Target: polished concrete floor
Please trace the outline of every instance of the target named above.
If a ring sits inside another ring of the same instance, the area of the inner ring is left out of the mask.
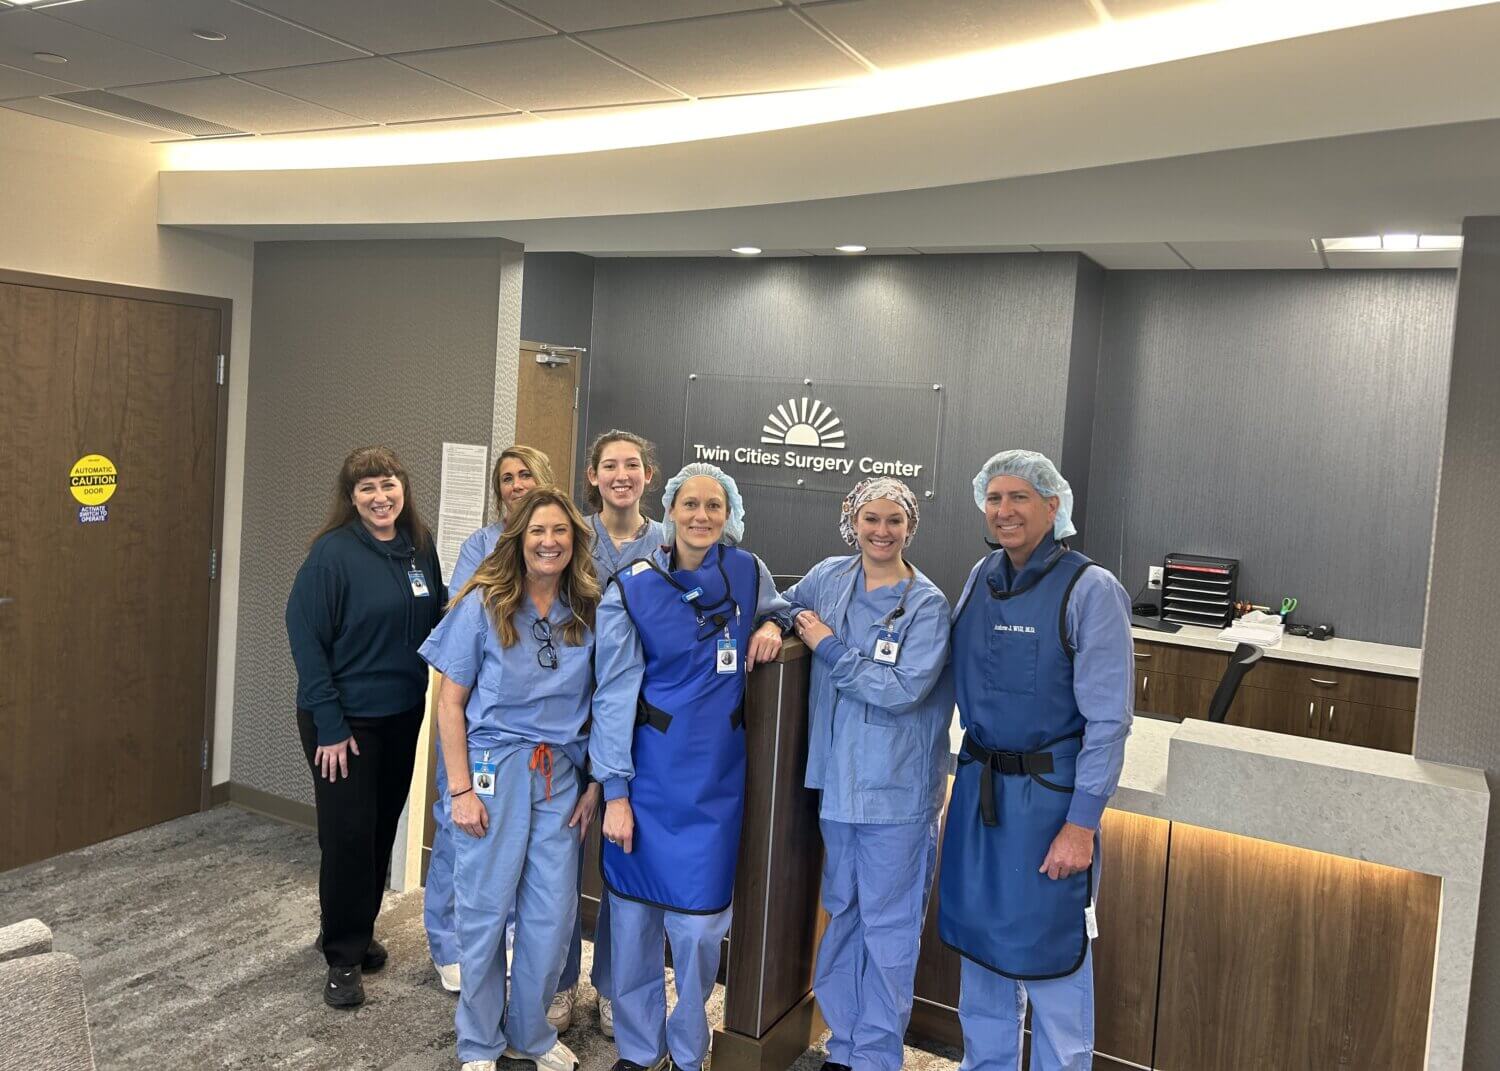
[[[316,1069],[320,1071],[448,1071],[457,1067],[453,1013],[456,998],[441,990],[428,957],[421,917],[421,893],[389,894],[376,931],[391,952],[387,969],[366,979],[367,1003],[355,1012],[335,1012],[321,1004],[322,960],[311,944],[317,929],[317,844],[313,832],[231,807],[221,807],[0,875],[0,925],[36,916],[53,928],[57,950],[76,954],[82,964],[98,1065],[105,1071],[161,1071],[165,1069]],[[564,1038],[580,1058],[581,1071],[607,1071],[618,1056],[598,1030],[593,989],[580,985],[578,1016]],[[919,1071],[952,1071],[953,1060],[908,1047],[904,1066]],[[816,1071],[824,1057],[814,1048],[795,1063],[795,1071]],[[504,1071],[530,1071],[530,1063],[500,1063]],[[720,1010],[716,998],[709,1013],[716,1021]],[[585,942],[585,978],[592,948]]]

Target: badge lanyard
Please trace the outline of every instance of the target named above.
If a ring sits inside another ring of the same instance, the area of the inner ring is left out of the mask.
[[[880,622],[872,657],[875,662],[885,665],[896,665],[901,645],[900,637],[892,623],[905,614],[905,603],[916,579],[912,577],[907,582],[896,607]]]
[[[716,641],[715,654],[715,670],[717,675],[732,675],[738,672],[737,644],[730,630],[727,615],[712,612],[727,603],[733,606],[736,627],[741,619],[741,610],[733,595],[728,576],[723,564],[723,556],[721,551],[715,562],[725,587],[725,596],[710,606],[700,606],[699,601],[705,592],[701,586],[682,591],[679,599],[694,611],[697,626],[701,627],[711,619],[716,627],[722,626],[724,635]],[[668,573],[668,578],[676,587],[682,588]],[[669,553],[669,571],[673,561],[674,553]]]
[[[408,578],[413,596],[419,598],[428,597],[430,593],[424,575],[417,567],[414,553],[409,563]]]

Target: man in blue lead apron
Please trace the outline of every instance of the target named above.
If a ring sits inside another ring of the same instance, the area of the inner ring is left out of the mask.
[[[1061,541],[1072,535],[1072,490],[1049,459],[1035,452],[1011,449],[989,459],[973,481],[976,504],[984,511],[990,542],[997,548],[972,569],[953,620],[952,661],[963,739],[941,855],[939,936],[962,955],[959,1012],[965,1049],[961,1071],[1019,1071],[1026,1006],[1032,1004],[1032,1071],[1079,1071],[1092,1067],[1093,1029],[1092,937],[1097,936],[1098,828],[1105,805],[1117,787],[1132,717],[1133,663],[1128,596],[1116,578]]]

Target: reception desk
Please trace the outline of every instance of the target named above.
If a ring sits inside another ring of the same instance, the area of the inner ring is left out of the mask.
[[[1482,773],[1350,745],[1195,720],[1178,723],[1139,716],[1128,744],[1121,784],[1104,821],[1099,941],[1095,944],[1098,1067],[1201,1071],[1304,1068],[1461,1069],[1488,808],[1488,789]],[[724,1020],[713,1041],[716,1071],[785,1068],[817,1037],[819,1025],[809,991],[820,922],[817,893],[821,856],[814,794],[801,788],[806,754],[807,654],[790,642],[777,663],[752,674],[747,700],[748,766],[747,807],[727,965]],[[957,1043],[958,959],[936,938],[934,895],[919,965],[911,1037]]]

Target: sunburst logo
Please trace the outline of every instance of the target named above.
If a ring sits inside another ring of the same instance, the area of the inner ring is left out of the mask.
[[[788,399],[786,403],[779,403],[769,415],[762,431],[761,443],[832,449],[845,449],[844,429],[840,420],[831,407],[818,400],[804,397]]]

